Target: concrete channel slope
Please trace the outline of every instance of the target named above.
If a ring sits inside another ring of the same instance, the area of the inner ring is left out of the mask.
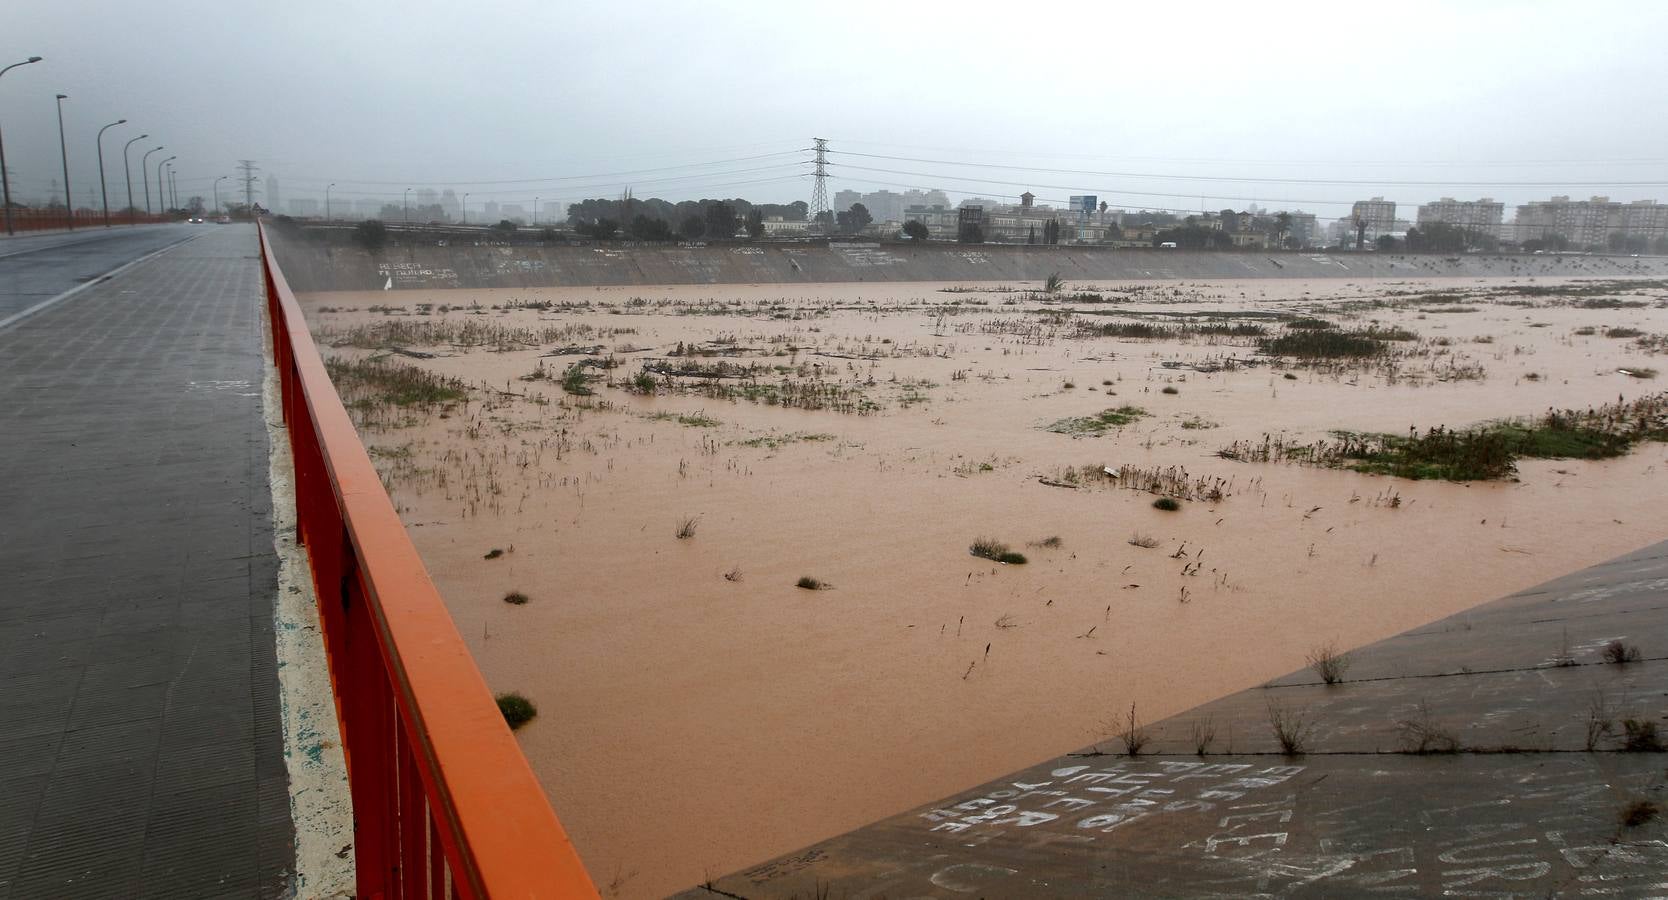
[[[691,890],[683,898],[1163,897],[1668,897],[1668,700],[1668,542],[1654,546],[1349,653],[1342,680],[1329,686],[1309,668],[1147,727],[1140,756],[1127,756],[1120,736]],[[1278,717],[1300,752],[1285,753],[1271,723]],[[1640,651],[1637,659],[1613,663],[1614,646]]]
[[[418,289],[572,287],[600,285],[777,284],[872,282],[1037,282],[1057,273],[1078,289],[1091,280],[1282,279],[1406,279],[1444,277],[1662,278],[1668,275],[1668,257],[1549,255],[1346,253],[1279,251],[1197,251],[1056,246],[858,243],[659,245],[627,243],[500,243],[398,232],[375,254],[347,242],[344,229],[328,232],[275,228],[275,240],[287,278],[296,292]]]
[[[267,442],[262,417],[262,286],[253,226],[198,226],[200,235],[0,331],[0,898],[157,897],[273,897],[285,895],[294,857],[275,668],[272,608],[277,566],[270,527]],[[59,276],[91,275],[160,246],[130,238],[89,266],[59,265]],[[49,277],[38,253],[0,259],[0,284],[24,261],[41,282]]]

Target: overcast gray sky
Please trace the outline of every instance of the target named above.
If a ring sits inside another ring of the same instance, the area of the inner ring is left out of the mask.
[[[162,143],[175,160],[181,192],[203,195],[243,157],[280,179],[285,197],[320,196],[327,182],[340,199],[432,186],[508,203],[615,195],[629,182],[638,197],[740,196],[770,202],[809,198],[805,147],[818,135],[836,149],[829,190],[922,187],[986,196],[1098,194],[1115,206],[1195,209],[1258,204],[1342,216],[1350,200],[1380,194],[1410,206],[1443,195],[1517,202],[1559,194],[1668,199],[1668,117],[1663,116],[1668,2],[1629,2],[1129,3],[752,2],[250,3],[11,0],[0,37],[0,66],[37,54],[46,60],[0,77],[0,122],[16,194],[39,202],[61,175],[53,94],[63,92],[71,181],[78,206],[98,182],[93,139],[98,126],[127,117],[104,141],[113,207],[124,193],[121,145],[145,131],[133,155]]]

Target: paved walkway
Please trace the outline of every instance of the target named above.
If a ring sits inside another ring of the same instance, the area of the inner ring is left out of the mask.
[[[294,855],[275,672],[272,608],[277,572],[270,529],[266,438],[261,417],[261,286],[253,226],[218,227],[0,332],[0,897],[266,897],[283,895]]]
[[[1668,778],[1660,743],[1668,731],[1668,545],[1664,542],[1352,652],[1342,682],[1328,686],[1306,669],[1151,725],[1140,757],[1127,756],[1118,737],[690,890],[684,899],[814,897],[1277,897],[1465,896],[1478,897],[1668,897]],[[1641,651],[1638,661],[1607,663],[1604,647],[1618,640]],[[1283,753],[1271,724],[1281,716],[1300,753]]]
[[[144,255],[198,235],[212,232],[214,226],[169,224],[43,235],[21,236],[0,242],[0,329],[66,291],[85,285],[84,291],[118,268]]]

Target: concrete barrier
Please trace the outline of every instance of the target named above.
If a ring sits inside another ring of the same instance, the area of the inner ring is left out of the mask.
[[[1668,277],[1668,257],[1554,255],[1250,252],[940,244],[763,244],[659,245],[622,243],[494,244],[409,238],[373,253],[360,248],[293,237],[274,241],[285,271],[297,292],[398,289],[581,287],[608,285],[893,282],[1035,282],[1057,273],[1068,282],[1279,278],[1412,279],[1443,277]]]

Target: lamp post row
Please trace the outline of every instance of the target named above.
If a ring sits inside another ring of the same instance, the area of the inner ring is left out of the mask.
[[[69,228],[73,230],[75,226],[62,102],[70,98],[68,94],[58,93],[55,97],[57,108],[61,159],[64,181],[65,206]],[[160,161],[157,170],[158,205],[163,210],[179,208],[176,172],[171,164],[177,155]],[[95,140],[98,163],[103,222],[106,227],[111,227],[107,182],[104,165],[102,139],[105,131],[129,121],[123,118],[99,127]],[[2,134],[0,137],[0,202],[3,206],[6,234],[15,234],[9,176],[6,167]],[[129,215],[136,209],[132,187],[129,151],[133,144],[149,137],[147,132],[129,140],[124,144],[122,153]],[[151,214],[150,188],[147,164],[148,156],[165,148],[159,146],[143,154],[141,162],[141,175],[147,215]],[[13,68],[42,61],[43,57],[34,56],[0,68],[0,77]],[[219,209],[218,183],[230,176],[222,176],[215,181],[215,207]]]

